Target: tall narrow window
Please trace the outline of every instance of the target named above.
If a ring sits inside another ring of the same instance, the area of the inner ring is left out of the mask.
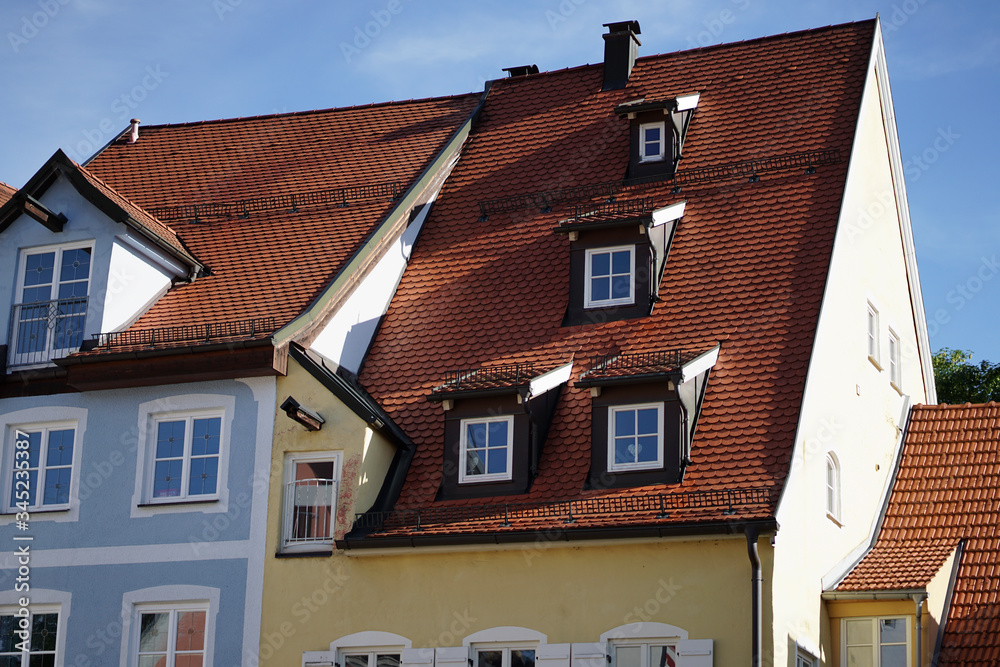
[[[888,357],[890,381],[897,389],[901,387],[900,366],[900,342],[897,334],[890,329],[888,340]]]
[[[868,303],[867,310],[867,351],[869,359],[878,365],[879,361],[879,329],[878,312],[871,303]]]
[[[286,457],[286,473],[283,528],[283,547],[287,548],[333,544],[340,463],[340,454],[331,452],[291,454]],[[389,667],[385,665],[372,663],[369,667]]]
[[[639,146],[640,162],[647,162],[662,161],[665,156],[665,122],[641,123],[639,130]]]
[[[510,480],[512,476],[512,451],[513,419],[512,415],[494,418],[461,420],[460,458],[459,483],[480,482]]]
[[[584,306],[590,308],[630,304],[634,303],[634,246],[623,246],[622,247],[604,248],[588,250],[586,257],[585,295]]]
[[[36,425],[12,430],[10,447],[12,464],[10,492],[8,508],[25,507],[37,510],[57,510],[69,507],[76,431],[74,424],[54,424],[50,425]]]
[[[841,485],[839,461],[834,453],[830,452],[827,456],[826,463],[826,510],[828,516],[838,522],[841,522]]]
[[[20,618],[13,613],[5,612],[0,615],[0,665],[7,667],[22,667],[47,666],[57,664],[57,645],[59,613],[30,613],[28,617],[28,636],[25,651],[18,648],[22,641],[22,637],[14,633],[19,630]]]
[[[78,350],[82,342],[86,317],[92,250],[90,246],[69,246],[23,253],[17,296],[20,300],[13,307],[14,334],[11,355],[11,364],[15,366],[44,363]]]

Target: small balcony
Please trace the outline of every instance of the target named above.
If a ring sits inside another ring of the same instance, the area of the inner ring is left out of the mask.
[[[297,545],[314,545],[331,544],[333,540],[334,513],[337,483],[334,479],[300,479],[285,485],[283,541],[285,547],[293,547]]]
[[[12,307],[8,340],[8,369],[43,366],[79,350],[82,344],[88,306],[88,297],[76,297],[43,302],[17,304]]]

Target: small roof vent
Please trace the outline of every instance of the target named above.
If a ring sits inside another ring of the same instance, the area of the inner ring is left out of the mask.
[[[604,78],[602,90],[612,90],[625,88],[636,59],[638,47],[641,43],[636,35],[641,34],[638,21],[627,21],[602,24],[609,29],[603,36],[605,43]]]
[[[538,74],[539,70],[537,64],[532,64],[530,65],[524,65],[505,68],[502,71],[508,72],[508,78],[512,78],[534,74]]]
[[[130,128],[128,142],[129,144],[133,144],[137,142],[139,137],[139,128],[140,120],[136,118],[132,118],[130,122]]]

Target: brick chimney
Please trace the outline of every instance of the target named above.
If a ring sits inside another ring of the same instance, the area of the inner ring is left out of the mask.
[[[637,49],[641,44],[636,35],[641,34],[638,21],[628,21],[603,24],[609,31],[603,35],[605,42],[604,76],[602,90],[610,90],[621,89],[626,86],[637,55]]]

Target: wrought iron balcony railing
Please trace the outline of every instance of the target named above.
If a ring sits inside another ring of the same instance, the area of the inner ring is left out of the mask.
[[[286,484],[284,503],[285,514],[283,530],[284,546],[290,546],[305,544],[329,544],[333,540],[334,512],[337,488],[336,480],[315,478],[311,479],[297,480]]]
[[[8,367],[13,368],[45,364],[78,351],[82,345],[88,306],[87,296],[43,302],[17,304],[12,307],[8,340]]]

